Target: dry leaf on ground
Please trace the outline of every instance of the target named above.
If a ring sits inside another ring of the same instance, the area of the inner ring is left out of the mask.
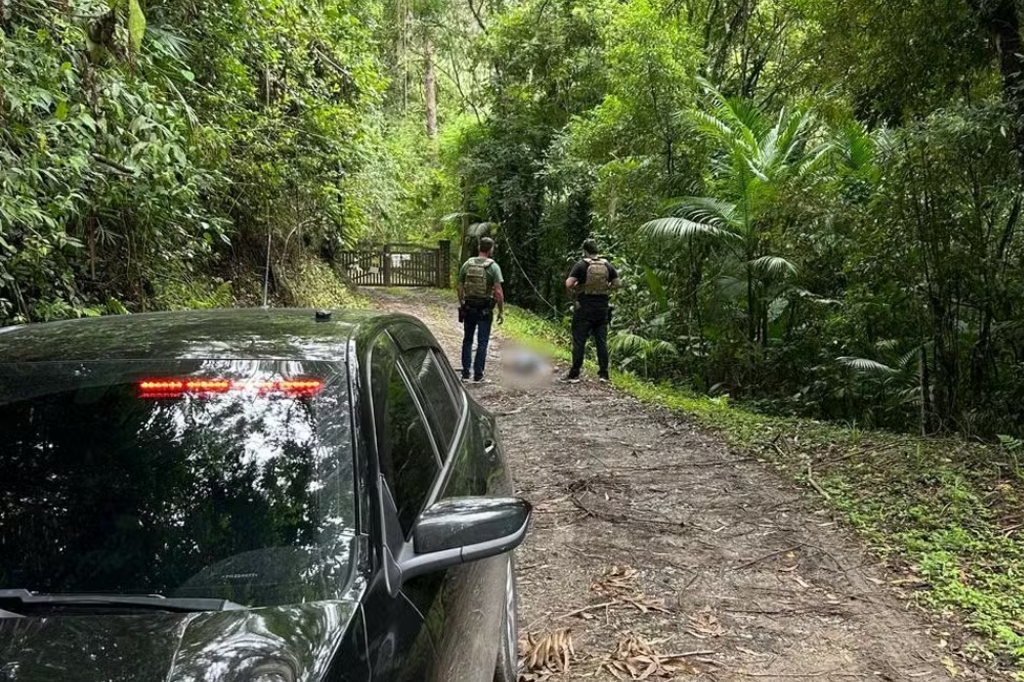
[[[536,682],[545,679],[555,673],[564,673],[569,671],[571,661],[576,657],[570,629],[564,628],[535,637],[531,632],[519,640],[520,666],[520,681],[525,682]]]
[[[614,565],[606,570],[602,576],[593,583],[591,587],[592,591],[608,594],[618,594],[636,592],[636,581],[638,574],[637,570],[627,566],[622,566]]]
[[[672,678],[676,673],[695,674],[699,671],[682,656],[659,654],[645,639],[635,636],[630,636],[620,641],[614,654],[606,659],[601,666],[617,679],[643,680],[653,677]]]
[[[718,620],[716,615],[712,612],[711,608],[707,606],[697,612],[690,615],[688,619],[690,626],[690,634],[702,639],[710,637],[719,637],[726,633],[726,631]]]
[[[658,611],[664,613],[672,613],[665,605],[664,599],[659,599],[648,597],[641,593],[633,597],[623,597],[622,602],[629,604],[637,608],[640,612],[645,614],[651,611]]]

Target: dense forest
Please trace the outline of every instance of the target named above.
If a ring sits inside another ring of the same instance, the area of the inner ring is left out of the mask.
[[[330,263],[338,249],[354,243],[450,237],[470,248],[474,235],[493,234],[512,301],[558,318],[567,314],[562,281],[585,236],[597,237],[624,276],[612,339],[617,364],[635,373],[749,401],[774,411],[929,433],[954,432],[986,438],[1024,435],[1024,232],[1020,229],[1024,176],[1024,78],[1019,5],[1015,0],[841,0],[381,0],[361,1],[235,0],[205,4],[187,0],[0,0],[0,323],[173,307],[222,305],[259,295],[267,262],[273,290],[287,292],[288,274],[304,256]]]
[[[233,0],[226,2],[107,0],[0,0],[0,323],[179,307],[230,305],[234,297],[259,302],[268,261],[273,290],[286,289],[289,268],[303,252],[328,260],[348,240],[387,238],[413,230],[421,196],[430,196],[428,136],[406,126],[401,84],[394,78],[411,58],[404,46],[408,11],[378,3]]]

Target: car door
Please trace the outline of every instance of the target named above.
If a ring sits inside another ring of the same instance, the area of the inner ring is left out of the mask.
[[[430,498],[440,473],[440,461],[421,406],[400,362],[398,349],[388,333],[381,333],[370,346],[367,368],[372,428],[371,466],[374,482],[375,543],[381,552],[397,556],[401,545],[409,538],[414,522]],[[444,576],[425,576],[398,586],[386,571],[387,557],[382,555],[365,603],[369,657],[374,682],[419,682],[433,678],[436,665],[436,650],[430,631],[425,627],[423,615],[427,610]]]
[[[490,682],[493,678],[502,629],[509,556],[499,556],[449,569],[425,586],[431,597],[429,601],[421,598],[421,606],[438,651],[436,679],[448,682]],[[504,489],[494,483],[505,475],[504,464],[495,454],[495,444],[479,437],[465,392],[439,349],[432,346],[403,348],[402,361],[420,399],[438,450],[443,459],[443,467],[433,499],[502,494]]]

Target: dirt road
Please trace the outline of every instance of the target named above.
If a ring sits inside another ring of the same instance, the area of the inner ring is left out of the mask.
[[[498,363],[503,339],[492,340],[488,384],[469,386],[473,396],[497,415],[520,493],[536,506],[531,535],[518,554],[521,632],[556,654],[569,658],[569,670],[552,675],[551,680],[627,679],[644,674],[674,673],[681,679],[732,680],[856,679],[933,680],[992,679],[949,656],[958,638],[956,632],[904,603],[889,585],[892,578],[851,534],[818,508],[816,501],[754,459],[730,451],[715,435],[699,431],[681,415],[653,409],[604,385],[546,383],[526,390],[502,384]],[[374,295],[379,306],[416,315],[431,326],[457,368],[461,335],[453,306],[432,294],[417,292],[402,296]],[[547,672],[535,669],[523,679],[545,679]],[[570,636],[575,655],[567,651]]]

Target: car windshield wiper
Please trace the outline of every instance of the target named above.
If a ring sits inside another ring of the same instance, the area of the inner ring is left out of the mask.
[[[32,608],[50,606],[59,607],[98,606],[110,608],[143,609],[178,612],[197,612],[238,610],[246,607],[228,600],[209,598],[187,598],[167,597],[158,594],[138,595],[77,593],[38,593],[23,589],[0,589],[0,610],[19,612],[19,606]]]

